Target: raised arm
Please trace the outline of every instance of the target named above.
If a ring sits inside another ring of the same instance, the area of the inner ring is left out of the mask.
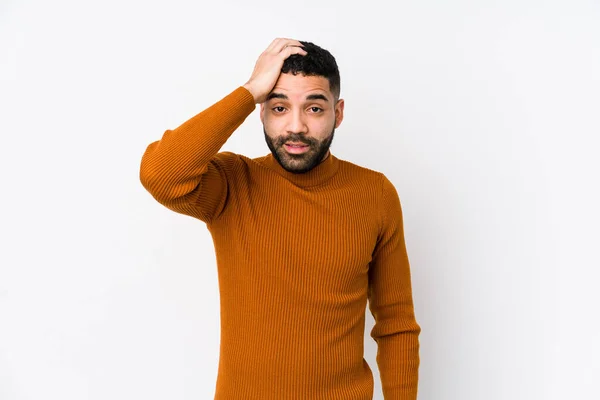
[[[148,145],[142,157],[140,169],[140,179],[142,184],[158,202],[177,212],[195,217],[209,223],[222,212],[225,207],[229,188],[228,175],[238,160],[235,154],[228,152],[218,153],[227,140],[255,108],[256,104],[265,101],[267,94],[271,91],[278,79],[285,59],[294,54],[306,55],[300,42],[289,39],[277,39],[259,56],[251,77],[247,82],[219,101],[190,119],[175,129],[165,131],[161,139]]]
[[[228,188],[226,172],[235,161],[233,153],[218,153],[223,144],[255,108],[255,103],[252,95],[247,89],[240,87],[210,107],[190,119],[175,129],[166,131],[161,139],[150,144],[142,156],[140,171],[140,179],[142,184],[158,202],[177,212],[195,217],[209,223],[224,207]]]

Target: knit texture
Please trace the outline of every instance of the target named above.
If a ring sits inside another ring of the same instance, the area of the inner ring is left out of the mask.
[[[221,339],[215,400],[372,400],[374,383],[372,370],[364,358],[365,315],[367,303],[376,323],[370,333],[377,344],[377,361],[385,400],[414,400],[417,396],[420,328],[414,316],[409,262],[405,246],[401,205],[396,189],[384,174],[339,159],[332,154],[308,173],[296,174],[286,171],[271,154],[255,158],[220,150],[230,136],[256,108],[252,95],[244,87],[239,87],[219,101],[174,129],[165,131],[161,139],[149,144],[141,159],[140,176],[142,184],[158,202],[174,211],[202,220],[212,235],[216,256],[220,297]]]

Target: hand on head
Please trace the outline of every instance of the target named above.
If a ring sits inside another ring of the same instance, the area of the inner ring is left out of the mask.
[[[243,85],[253,96],[256,103],[263,103],[275,85],[280,75],[284,61],[290,56],[294,54],[306,55],[307,53],[303,48],[302,43],[296,40],[284,38],[276,38],[269,46],[259,57],[257,61],[253,72],[249,80]]]

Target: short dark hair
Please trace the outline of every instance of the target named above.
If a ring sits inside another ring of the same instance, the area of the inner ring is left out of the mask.
[[[321,76],[326,78],[329,82],[330,90],[333,94],[337,102],[340,96],[340,79],[339,70],[334,56],[328,51],[310,42],[300,41],[303,45],[304,50],[308,53],[305,55],[293,54],[285,60],[281,72],[284,73],[292,73],[293,75],[302,74],[308,76]]]

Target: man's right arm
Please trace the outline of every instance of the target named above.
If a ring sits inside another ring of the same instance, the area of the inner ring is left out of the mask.
[[[232,159],[219,151],[231,135],[255,108],[256,104],[253,95],[244,87],[239,87],[215,104],[191,118],[175,129],[165,131],[161,139],[148,145],[142,157],[140,169],[140,179],[142,184],[156,200],[173,211],[195,217],[205,222],[209,222],[223,210],[228,189],[225,171]]]
[[[209,223],[223,211],[229,188],[226,171],[231,169],[235,158],[230,154],[218,152],[231,135],[255,108],[256,104],[264,102],[277,81],[284,61],[292,54],[307,55],[301,42],[291,39],[279,38],[274,40],[258,59],[253,72],[249,80],[220,101],[190,119],[175,129],[166,131],[161,139],[150,144],[143,155],[140,170],[140,179],[143,185],[159,203],[177,212],[195,217],[205,222]]]

